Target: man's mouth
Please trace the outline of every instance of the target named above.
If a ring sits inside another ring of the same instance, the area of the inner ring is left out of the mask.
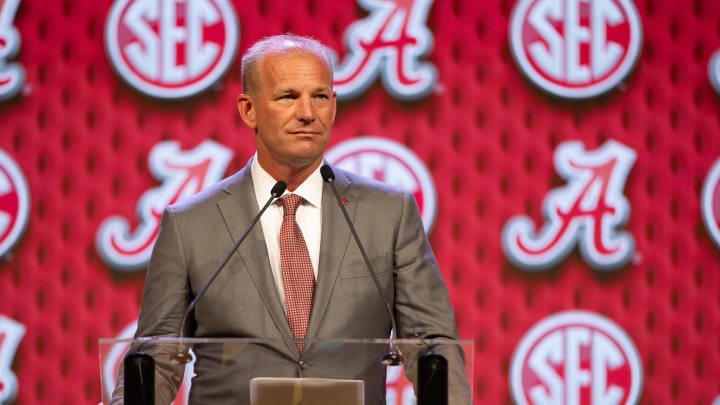
[[[320,134],[320,132],[314,131],[303,130],[301,131],[294,131],[290,132],[290,134],[297,135],[316,135]]]

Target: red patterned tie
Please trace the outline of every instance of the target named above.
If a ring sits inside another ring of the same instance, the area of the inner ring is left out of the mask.
[[[289,194],[279,198],[283,205],[283,220],[280,232],[280,252],[282,277],[286,301],[287,315],[290,328],[295,338],[301,339],[305,338],[313,303],[315,290],[315,280],[311,261],[303,235],[295,219],[296,209],[305,200],[296,194]],[[302,354],[304,347],[304,342],[297,342],[298,349]]]

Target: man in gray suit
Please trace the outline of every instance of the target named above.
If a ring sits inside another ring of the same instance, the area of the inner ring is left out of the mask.
[[[319,171],[337,110],[332,65],[327,48],[315,40],[285,34],[260,40],[242,58],[243,94],[239,96],[238,107],[241,118],[254,131],[257,153],[242,170],[203,192],[167,208],[162,217],[161,229],[150,261],[136,336],[178,336],[184,309],[268,199],[275,181],[286,181],[287,192],[271,206],[196,306],[188,335],[198,337],[252,337],[272,339],[280,343],[250,349],[228,360],[226,353],[210,348],[196,355],[196,376],[192,383],[191,404],[248,403],[248,380],[254,376],[295,377],[329,377],[364,380],[366,404],[384,404],[385,366],[380,363],[381,352],[342,351],[331,356],[312,339],[345,338],[388,338],[392,324],[329,186],[324,184]],[[415,201],[410,193],[335,168],[336,184],[352,220],[374,266],[387,299],[393,306],[399,337],[458,337],[447,291],[423,229]],[[181,380],[181,368],[158,358],[156,404],[169,404]],[[457,403],[468,401],[466,381],[459,383]],[[306,340],[295,344],[294,337]]]

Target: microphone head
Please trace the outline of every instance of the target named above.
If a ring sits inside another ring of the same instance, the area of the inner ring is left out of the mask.
[[[381,360],[382,364],[390,366],[396,366],[404,364],[404,356],[395,348],[394,348],[388,352],[387,352]]]
[[[187,349],[180,347],[176,353],[170,354],[171,363],[176,364],[186,364],[192,361],[192,357],[189,353]]]
[[[278,181],[273,187],[271,190],[271,195],[274,197],[278,197],[284,193],[287,187],[287,184],[283,181]]]
[[[334,181],[335,177],[333,170],[331,169],[329,165],[325,164],[320,168],[321,175],[324,181],[326,182],[330,182]]]

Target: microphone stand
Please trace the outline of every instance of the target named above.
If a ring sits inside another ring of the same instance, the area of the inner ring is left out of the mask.
[[[203,295],[228,262],[232,256],[254,227],[262,215],[274,200],[284,193],[287,186],[285,182],[279,181],[273,187],[271,191],[271,196],[232,248],[227,254],[224,259],[206,283],[201,288],[195,297],[190,303],[186,309],[181,322],[180,333],[178,345],[178,352],[170,358],[181,364],[186,364],[192,359],[187,350],[184,349],[183,341],[186,333],[186,322],[191,312],[194,308],[197,302]]]
[[[394,342],[397,338],[397,326],[395,318],[392,313],[392,309],[383,292],[383,290],[379,282],[375,271],[360,240],[334,183],[335,176],[331,168],[326,164],[321,167],[321,174],[325,182],[329,183],[335,197],[343,213],[347,223],[366,264],[371,276],[389,317],[392,325],[391,340],[388,351],[382,360],[382,364],[394,366],[403,364],[404,359]]]

